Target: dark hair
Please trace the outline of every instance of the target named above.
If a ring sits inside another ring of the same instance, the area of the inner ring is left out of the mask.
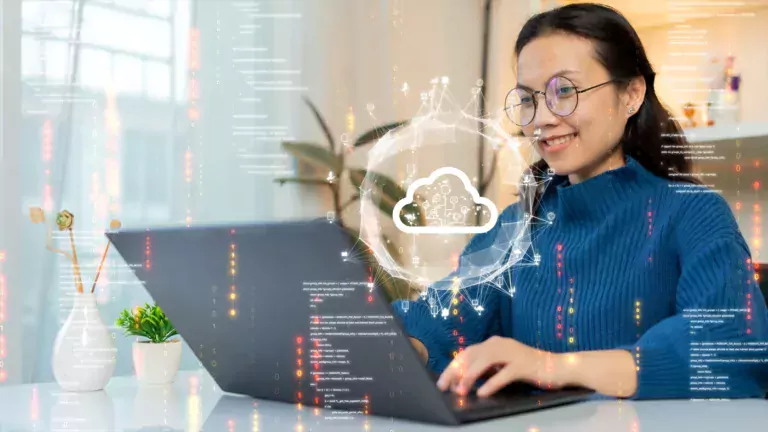
[[[593,41],[596,58],[608,71],[612,79],[621,80],[627,85],[630,79],[641,76],[645,79],[646,89],[644,100],[638,112],[629,118],[620,142],[624,154],[633,157],[647,170],[660,177],[672,179],[674,173],[683,175],[673,179],[699,184],[698,180],[690,175],[693,171],[690,162],[679,152],[666,153],[662,151],[666,145],[686,145],[687,141],[679,125],[660,101],[655,92],[655,73],[647,57],[639,36],[625,17],[615,9],[604,5],[589,3],[567,5],[534,15],[522,27],[515,45],[515,56],[518,57],[525,46],[538,37],[554,33],[563,33],[581,37]],[[533,175],[538,177],[548,169],[546,162],[542,159],[529,167]],[[536,190],[536,196],[542,191]]]

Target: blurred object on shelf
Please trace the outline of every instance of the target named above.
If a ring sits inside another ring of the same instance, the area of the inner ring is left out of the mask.
[[[696,110],[695,106],[692,102],[688,102],[683,105],[683,113],[687,120],[681,127],[688,128],[692,128],[697,126],[697,122],[695,120]]]
[[[702,112],[702,122],[704,126],[713,126],[715,121],[710,118],[710,116],[711,110],[713,105],[711,101],[707,101],[705,107]]]
[[[740,122],[741,118],[741,100],[740,96],[741,80],[741,75],[738,70],[735,55],[729,54],[725,59],[721,67],[719,57],[712,57],[710,61],[710,73],[713,78],[711,82],[707,102],[707,108],[703,114],[703,123],[709,126],[716,124],[736,124]]]

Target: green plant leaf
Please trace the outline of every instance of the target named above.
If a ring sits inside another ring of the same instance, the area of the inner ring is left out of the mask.
[[[144,338],[153,343],[159,343],[163,342],[173,335],[177,334],[175,329],[161,308],[156,305],[145,304],[143,307],[136,308],[136,312],[132,314],[131,309],[126,309],[121,312],[116,320],[116,324],[123,329],[126,336],[135,336]]]
[[[327,123],[314,104],[308,97],[304,96],[303,98],[305,102],[309,107],[313,113],[313,114],[320,125],[328,141],[329,148],[332,153],[336,151],[335,141],[332,136],[330,129]]]
[[[359,147],[374,141],[378,140],[385,135],[390,131],[401,127],[410,122],[406,120],[383,125],[375,128],[364,133],[360,137],[359,136],[354,144],[355,148]]]
[[[334,172],[337,176],[341,173],[342,167],[341,158],[332,152],[319,146],[310,143],[300,142],[283,142],[282,147],[289,153],[298,159],[318,168],[325,170]]]
[[[350,180],[356,188],[361,189],[363,185],[365,178],[368,177],[370,183],[365,186],[370,186],[372,182],[377,191],[371,191],[375,196],[372,201],[378,201],[378,208],[390,218],[392,218],[395,204],[406,197],[406,191],[390,178],[382,174],[362,169],[352,169],[350,172]],[[400,213],[401,220],[405,225],[412,226],[425,226],[425,218],[420,209],[418,197],[413,197],[416,202],[405,205]]]
[[[288,183],[309,184],[320,185],[330,185],[327,179],[320,178],[302,177],[295,177],[293,178],[277,178],[273,180],[281,185]]]

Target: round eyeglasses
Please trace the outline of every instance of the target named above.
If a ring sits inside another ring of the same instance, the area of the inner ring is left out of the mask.
[[[505,101],[505,110],[510,120],[518,126],[525,126],[533,122],[538,105],[536,94],[544,95],[546,104],[552,113],[561,117],[565,117],[573,113],[578,105],[578,94],[621,80],[614,79],[583,89],[578,89],[570,79],[560,76],[555,76],[549,80],[544,91],[534,90],[525,87],[519,86],[510,90]]]

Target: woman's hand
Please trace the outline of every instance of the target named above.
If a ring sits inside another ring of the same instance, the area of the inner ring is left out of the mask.
[[[483,397],[489,396],[512,382],[521,381],[547,389],[557,389],[566,385],[559,355],[529,347],[513,339],[494,336],[484,342],[468,347],[459,354],[444,372],[438,381],[438,387],[444,391],[450,389],[464,396],[478,379],[486,375],[493,374],[477,391],[478,396]]]

